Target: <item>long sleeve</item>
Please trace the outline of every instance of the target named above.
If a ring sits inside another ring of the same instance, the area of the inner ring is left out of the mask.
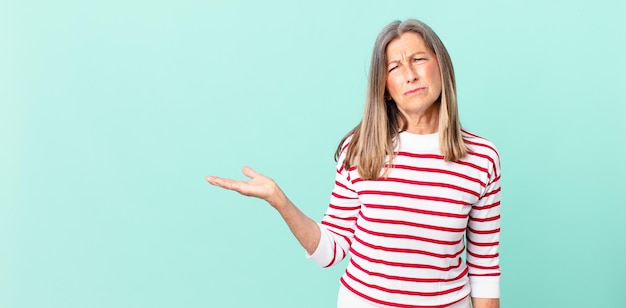
[[[343,168],[343,160],[345,157],[346,146],[344,144],[342,154],[338,160],[336,171],[335,183],[327,210],[320,224],[321,236],[318,247],[314,253],[307,257],[311,258],[322,267],[328,267],[338,263],[345,258],[349,250],[354,234],[354,230],[357,216],[361,208],[361,203],[351,181],[349,171]]]
[[[473,205],[470,214],[468,226],[466,233],[467,243],[467,261],[472,297],[487,298],[500,298],[500,292],[499,239],[500,237],[500,164],[497,152],[492,156],[493,164],[490,169],[488,182],[484,192],[478,202]]]

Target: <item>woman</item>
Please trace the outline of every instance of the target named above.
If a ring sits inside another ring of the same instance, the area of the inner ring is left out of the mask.
[[[214,185],[266,200],[279,212],[310,257],[323,267],[332,266],[340,261],[350,252],[350,262],[341,280],[337,307],[470,307],[470,297],[474,308],[499,307],[499,223],[500,169],[498,152],[489,141],[461,129],[457,108],[454,72],[448,52],[436,34],[428,26],[417,20],[391,23],[378,35],[372,55],[365,112],[362,121],[341,142],[335,155],[338,161],[335,185],[327,211],[320,225],[306,216],[286,197],[275,181],[244,166],[243,173],[252,180],[244,182],[210,176],[206,179]],[[465,249],[464,234],[467,240],[466,263],[460,258]]]

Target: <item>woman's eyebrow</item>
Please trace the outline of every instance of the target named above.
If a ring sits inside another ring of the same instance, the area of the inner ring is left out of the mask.
[[[416,56],[414,55],[423,54],[427,54],[427,52],[423,51],[416,51],[407,56],[407,58],[410,58]],[[399,60],[390,60],[389,62],[388,60],[388,65],[394,63],[399,63],[403,61]]]

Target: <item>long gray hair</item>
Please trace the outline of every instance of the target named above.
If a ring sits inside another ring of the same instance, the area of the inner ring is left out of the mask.
[[[362,121],[342,139],[335,154],[336,160],[340,156],[343,145],[347,138],[352,137],[342,166],[347,169],[356,164],[361,178],[368,180],[375,180],[379,178],[383,169],[382,176],[387,174],[394,156],[394,141],[398,139],[399,133],[407,129],[408,123],[406,118],[399,110],[394,101],[385,99],[389,94],[386,88],[387,72],[387,57],[386,50],[389,43],[407,32],[414,32],[421,36],[426,44],[436,56],[439,64],[442,86],[442,91],[438,102],[440,106],[439,113],[438,129],[440,141],[440,150],[446,161],[457,161],[466,155],[468,150],[463,140],[457,105],[455,77],[452,62],[446,48],[437,35],[429,26],[418,20],[410,19],[404,21],[395,21],[386,26],[378,35],[374,46],[371,60],[365,108]]]

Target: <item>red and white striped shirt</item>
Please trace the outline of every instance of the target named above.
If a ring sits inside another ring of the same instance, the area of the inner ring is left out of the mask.
[[[321,233],[320,245],[310,257],[325,268],[341,261],[350,252],[350,261],[340,281],[351,292],[369,302],[384,307],[444,307],[464,299],[469,294],[474,297],[498,298],[500,273],[498,248],[500,225],[500,165],[499,156],[493,144],[464,130],[464,139],[470,150],[468,155],[457,162],[445,162],[439,148],[439,134],[419,135],[401,132],[396,150],[396,155],[388,177],[373,181],[361,180],[355,166],[346,171],[342,166],[345,155],[345,145],[337,165],[336,180],[328,209],[320,225]],[[466,250],[466,262],[462,258],[462,253]]]

